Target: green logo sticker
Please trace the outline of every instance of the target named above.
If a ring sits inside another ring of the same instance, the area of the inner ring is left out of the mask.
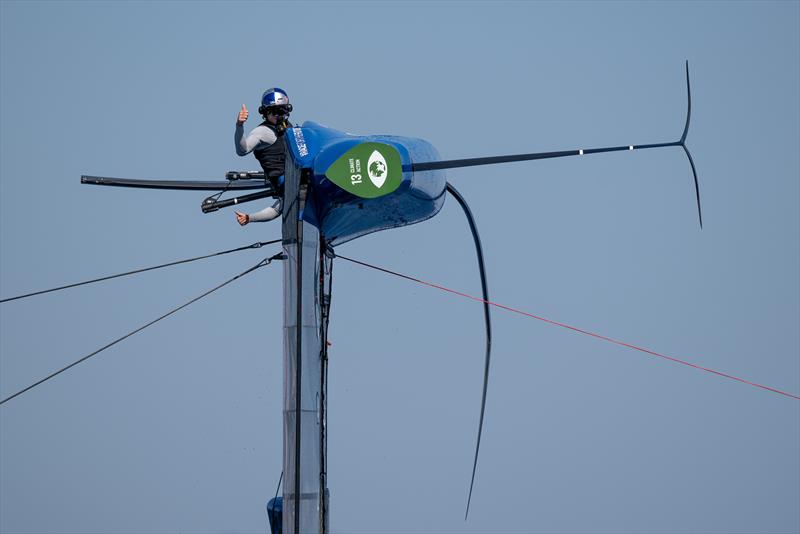
[[[343,189],[361,198],[376,198],[390,193],[396,190],[402,181],[402,164],[400,155],[396,148],[387,144],[371,142],[366,142],[354,146],[337,159],[325,172],[326,176],[334,183]]]

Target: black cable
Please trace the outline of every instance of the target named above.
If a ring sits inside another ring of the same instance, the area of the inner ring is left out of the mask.
[[[259,268],[267,265],[276,259],[282,259],[282,252],[271,257],[266,258],[254,266],[185,303],[161,316],[113,341],[104,346],[55,372],[29,386],[6,398],[0,401],[0,405],[28,391],[63,372],[96,355],[108,348],[156,323],[219,289]]]
[[[210,254],[163,264],[99,278],[49,289],[11,297],[0,300],[0,303],[11,301],[28,297],[98,282],[157,269],[190,262],[249,249],[256,249],[266,245],[277,243],[281,241],[280,239],[264,242],[257,242],[250,245]]]
[[[278,485],[276,489],[275,497],[277,500],[279,489],[280,491],[281,484],[283,477],[283,472],[282,470],[279,480]]]
[[[213,199],[214,202],[218,201],[221,196],[228,190],[233,182],[232,180],[228,180],[228,182],[224,188],[216,194],[209,197],[205,200],[212,199]]]

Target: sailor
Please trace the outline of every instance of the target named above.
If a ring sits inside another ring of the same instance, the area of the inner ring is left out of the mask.
[[[282,192],[285,160],[285,140],[284,136],[286,129],[292,126],[288,119],[292,109],[287,93],[276,87],[263,92],[261,104],[258,110],[265,120],[244,138],[243,124],[248,119],[249,113],[244,103],[238,114],[235,132],[235,141],[236,151],[239,156],[244,156],[252,152],[261,165],[266,178],[276,191]],[[243,226],[251,222],[263,222],[277,218],[282,212],[282,201],[280,197],[273,205],[255,213],[249,214],[236,212],[236,217],[239,224]]]

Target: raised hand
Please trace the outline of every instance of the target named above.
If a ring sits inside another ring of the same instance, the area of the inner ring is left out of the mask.
[[[246,104],[242,104],[241,110],[239,111],[237,119],[237,124],[242,124],[248,119],[249,115],[249,113],[245,105]]]

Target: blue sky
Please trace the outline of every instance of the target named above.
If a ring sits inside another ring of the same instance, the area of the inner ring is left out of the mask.
[[[275,84],[289,91],[296,121],[312,120],[356,134],[386,133],[426,138],[447,158],[673,141],[679,137],[685,117],[684,59],[691,62],[693,121],[688,139],[700,176],[705,228],[698,229],[689,163],[678,148],[450,171],[448,178],[470,202],[482,236],[493,300],[796,394],[800,392],[800,6],[797,2],[565,3],[485,3],[25,2],[0,2],[0,296],[10,295],[280,237],[278,223],[238,227],[231,211],[201,214],[202,193],[110,189],[80,185],[80,174],[162,179],[221,179],[226,170],[259,168],[253,158],[239,159],[233,151],[233,124],[242,102],[254,113],[262,90]],[[330,330],[329,453],[332,532],[785,533],[800,532],[800,402],[511,314],[494,310],[494,356],[483,439],[469,521],[463,522],[484,370],[481,305],[337,261]],[[7,533],[265,533],[264,503],[274,494],[281,467],[281,274],[279,265],[262,269],[0,408],[0,531]],[[0,306],[0,394],[4,397],[257,263],[262,249]],[[455,203],[448,201],[440,214],[426,223],[367,236],[341,247],[339,252],[473,294],[481,291],[469,231]]]

